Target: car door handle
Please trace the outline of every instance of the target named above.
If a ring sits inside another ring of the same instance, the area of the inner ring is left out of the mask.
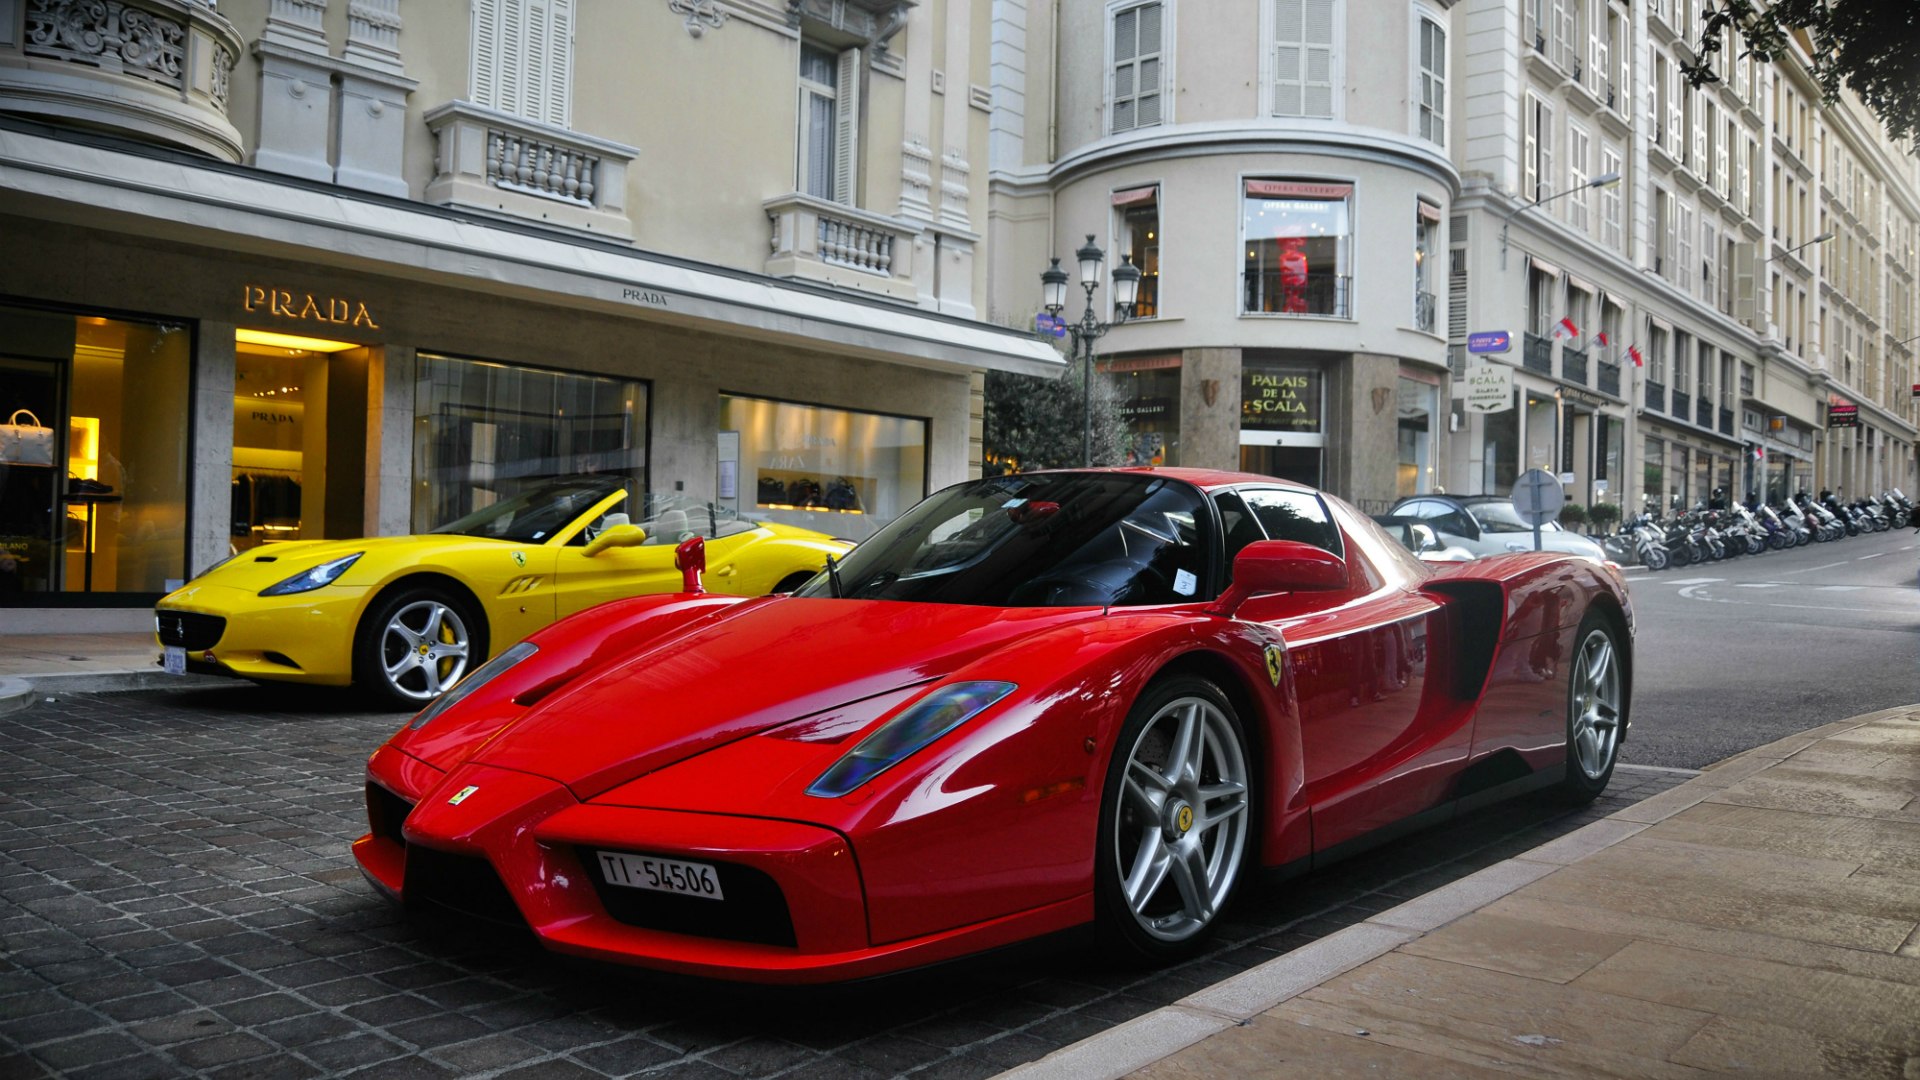
[[[714,576],[725,578],[733,576],[735,572],[735,566],[731,564],[716,569],[711,572]]]

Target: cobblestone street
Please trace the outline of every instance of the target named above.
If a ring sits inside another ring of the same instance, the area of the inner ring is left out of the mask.
[[[1605,799],[1576,813],[1533,799],[1479,813],[1308,878],[1246,892],[1209,956],[1157,973],[1105,965],[1076,937],[885,982],[833,991],[775,992],[674,982],[561,963],[515,939],[469,931],[423,931],[364,884],[347,848],[364,829],[362,762],[402,718],[353,712],[344,697],[241,687],[75,696],[43,701],[7,719],[0,782],[0,1077],[302,1076],[584,1078],[642,1073],[671,1077],[976,1077],[992,1075],[1145,1012],[1681,782],[1686,773],[1622,767]]]

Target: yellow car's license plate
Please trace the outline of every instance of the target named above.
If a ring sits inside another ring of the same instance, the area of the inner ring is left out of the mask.
[[[710,864],[610,852],[599,852],[599,863],[604,880],[611,885],[651,890],[716,900],[724,899],[716,868]]]

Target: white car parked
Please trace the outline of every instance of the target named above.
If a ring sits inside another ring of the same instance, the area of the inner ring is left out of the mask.
[[[1420,495],[1403,498],[1377,519],[1390,527],[1393,522],[1419,522],[1432,528],[1443,547],[1470,551],[1475,557],[1534,549],[1533,530],[1518,514],[1510,498],[1503,496]],[[1608,559],[1599,543],[1564,528],[1554,521],[1541,526],[1542,549],[1589,557],[1602,563]]]

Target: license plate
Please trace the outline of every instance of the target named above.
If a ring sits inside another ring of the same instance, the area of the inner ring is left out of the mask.
[[[724,899],[716,868],[709,864],[601,851],[599,857],[603,878],[611,885],[651,890],[716,900]]]
[[[173,646],[163,646],[163,669],[167,674],[182,675],[186,674],[186,651],[183,647]]]

